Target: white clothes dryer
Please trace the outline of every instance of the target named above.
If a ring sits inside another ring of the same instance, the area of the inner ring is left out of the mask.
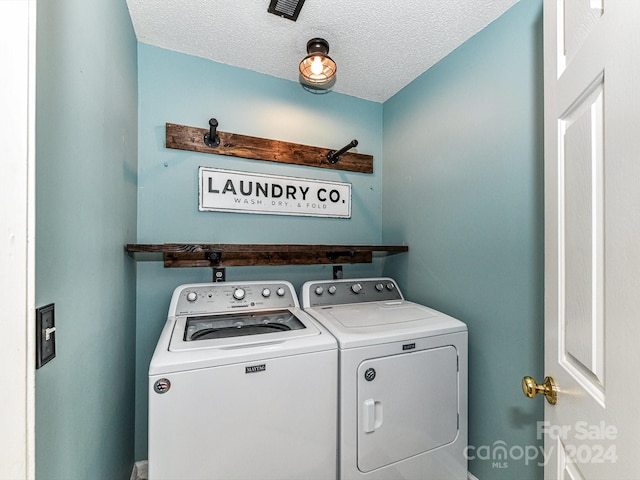
[[[404,299],[395,281],[389,278],[369,278],[352,280],[314,281],[305,283],[301,291],[303,308],[331,332],[338,339],[339,363],[339,480],[386,480],[390,479],[453,480],[467,480],[467,464],[465,450],[467,443],[467,328],[465,324],[440,312]]]
[[[337,422],[337,346],[334,337],[300,308],[293,286],[287,282],[269,282],[265,281],[182,285],[174,290],[167,319],[149,366],[149,480],[190,480],[235,479],[296,480],[305,479],[332,480],[336,478]]]

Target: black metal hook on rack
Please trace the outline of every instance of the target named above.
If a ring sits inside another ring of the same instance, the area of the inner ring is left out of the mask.
[[[204,143],[209,147],[213,148],[219,146],[220,142],[220,138],[216,131],[218,126],[218,122],[214,117],[209,120],[210,131],[204,135]]]
[[[355,139],[350,142],[350,143],[339,150],[338,151],[332,150],[329,151],[326,156],[327,160],[332,164],[334,164],[338,162],[340,156],[352,148],[356,147],[358,145],[358,141]]]

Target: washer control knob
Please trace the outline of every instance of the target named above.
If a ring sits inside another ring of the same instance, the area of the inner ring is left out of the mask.
[[[197,299],[197,293],[195,292],[188,292],[186,296],[186,299],[190,302],[195,302]]]
[[[375,289],[379,292],[383,290],[384,289],[384,285],[381,283],[379,283],[375,285]]]
[[[283,297],[285,294],[286,293],[284,288],[281,287],[276,290],[276,294],[281,297]]]
[[[242,288],[236,288],[233,294],[233,297],[237,300],[241,300],[245,298],[245,294],[246,294],[245,290]]]
[[[331,285],[328,289],[328,293],[332,295],[336,294],[337,288],[335,285]]]
[[[268,298],[271,294],[271,290],[268,288],[264,288],[262,291],[262,295],[264,298]]]
[[[359,294],[362,290],[363,286],[359,283],[357,283],[351,286],[352,293]]]
[[[323,294],[324,290],[325,289],[321,286],[317,286],[315,289],[315,294],[319,296]]]
[[[386,284],[386,288],[391,291],[392,289],[393,291],[395,287],[394,283],[390,282]]]

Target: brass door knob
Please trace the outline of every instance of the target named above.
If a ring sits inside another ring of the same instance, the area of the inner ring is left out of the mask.
[[[544,394],[549,404],[555,405],[557,401],[557,388],[554,379],[551,377],[547,376],[542,384],[538,384],[531,376],[525,376],[522,381],[522,388],[524,395],[529,398],[533,398],[538,394]]]

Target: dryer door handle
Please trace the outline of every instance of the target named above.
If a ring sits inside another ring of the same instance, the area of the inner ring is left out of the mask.
[[[382,425],[383,419],[383,411],[382,402],[372,399],[368,399],[364,401],[362,406],[363,410],[363,414],[362,418],[364,433],[372,433]]]

